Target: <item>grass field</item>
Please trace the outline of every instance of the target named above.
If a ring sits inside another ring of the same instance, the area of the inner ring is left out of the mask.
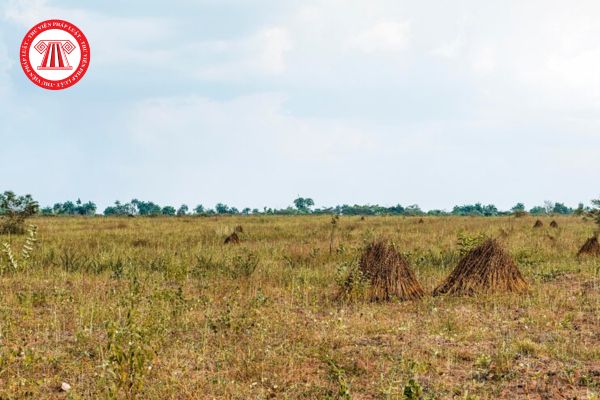
[[[341,217],[334,227],[329,216],[285,217],[243,217],[119,218],[35,218],[30,221],[38,226],[38,240],[29,260],[19,259],[26,236],[0,236],[0,242],[9,241],[19,268],[11,268],[5,253],[0,260],[5,269],[0,278],[0,399],[45,398],[234,399],[449,399],[599,399],[600,392],[600,259],[576,260],[577,251],[596,226],[577,217],[557,217],[558,229],[549,228],[550,218],[543,219],[545,227],[533,230],[534,218],[491,218],[431,217],[418,224],[418,218],[386,217]],[[407,258],[428,294],[450,272],[460,259],[458,239],[460,234],[498,236],[532,287],[526,295],[483,295],[472,297],[428,297],[416,302],[378,304],[336,299],[341,283],[367,241],[388,237]],[[241,244],[225,246],[221,243],[236,225],[242,225]],[[72,387],[66,392],[59,389],[64,381]]]

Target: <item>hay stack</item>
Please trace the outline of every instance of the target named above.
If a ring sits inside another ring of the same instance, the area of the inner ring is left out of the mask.
[[[421,218],[418,220],[418,224],[423,224],[424,222],[423,218]]]
[[[510,256],[503,250],[499,242],[494,239],[488,239],[482,244],[469,252],[459,263],[445,281],[434,290],[433,295],[447,294],[462,295],[472,295],[478,293],[507,292],[522,292],[527,289],[528,285]]]
[[[551,220],[550,227],[553,228],[558,228],[558,224],[554,219],[552,222]]]
[[[600,244],[599,244],[597,236],[592,236],[594,237],[589,238],[581,248],[577,254],[578,257],[587,255],[596,256],[600,256]]]
[[[533,228],[540,228],[544,226],[542,225],[544,225],[542,221],[538,219],[533,226]]]
[[[236,232],[233,232],[232,234],[225,238],[224,244],[238,244],[240,243],[240,239]]]
[[[361,272],[370,282],[369,295],[371,301],[390,301],[396,299],[401,301],[417,299],[421,298],[424,294],[424,290],[417,280],[406,259],[391,246],[383,241],[375,241],[367,246],[359,262],[359,268]]]

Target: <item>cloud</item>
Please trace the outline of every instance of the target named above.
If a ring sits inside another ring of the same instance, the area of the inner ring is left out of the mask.
[[[126,17],[105,14],[78,7],[58,7],[49,5],[48,0],[12,0],[4,7],[4,18],[8,21],[18,24],[24,28],[28,29],[36,23],[44,20],[56,18],[68,20],[76,25],[83,31],[90,42],[92,54],[93,65],[121,67],[127,65],[132,66],[166,64],[170,61],[171,53],[170,45],[177,42],[175,38],[176,31],[171,20],[159,17]]]
[[[409,43],[410,31],[410,24],[406,22],[386,21],[382,21],[365,30],[360,32],[350,39],[348,45],[351,48],[356,49],[367,54],[377,53],[381,52],[388,53],[392,53],[401,51],[405,49]]]
[[[228,153],[233,162],[260,154],[282,160],[293,160],[301,162],[339,162],[359,153],[371,151],[376,147],[376,136],[371,132],[367,133],[352,124],[332,119],[304,118],[296,117],[285,111],[285,97],[276,92],[238,97],[223,102],[197,96],[191,96],[147,99],[134,106],[127,126],[132,139],[135,144],[168,157],[174,155],[183,160],[196,161],[199,154],[209,161]],[[221,147],[221,151],[214,150]]]
[[[261,77],[276,76],[284,73],[287,68],[286,55],[292,48],[292,41],[288,31],[283,27],[272,26],[261,30],[247,37],[225,40],[199,41],[174,49],[172,57],[175,61],[186,59],[185,70],[192,73],[195,78],[202,80],[231,81],[237,81],[249,79],[253,77]]]
[[[2,32],[0,32],[0,102],[8,98],[11,90],[11,82],[9,78],[9,71],[14,67],[16,63],[14,59],[10,57],[4,40]]]

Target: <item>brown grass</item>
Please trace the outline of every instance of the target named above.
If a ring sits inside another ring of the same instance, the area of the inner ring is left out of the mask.
[[[369,296],[371,301],[385,301],[398,300],[402,301],[418,299],[424,295],[424,291],[417,280],[406,259],[391,246],[383,241],[375,241],[368,245],[361,257],[359,264],[359,268],[363,275],[370,281]]]
[[[527,290],[528,286],[513,260],[503,249],[498,241],[493,239],[489,239],[471,251],[464,257],[446,280],[434,290],[433,295],[447,294],[464,295],[472,295],[478,293],[507,292],[522,292]]]

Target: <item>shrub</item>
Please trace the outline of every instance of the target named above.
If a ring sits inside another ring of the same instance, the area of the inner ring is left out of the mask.
[[[37,202],[30,195],[18,196],[13,191],[7,191],[0,195],[0,215],[2,216],[2,220],[0,224],[0,234],[21,234],[25,233],[25,220],[38,212],[39,206]]]

